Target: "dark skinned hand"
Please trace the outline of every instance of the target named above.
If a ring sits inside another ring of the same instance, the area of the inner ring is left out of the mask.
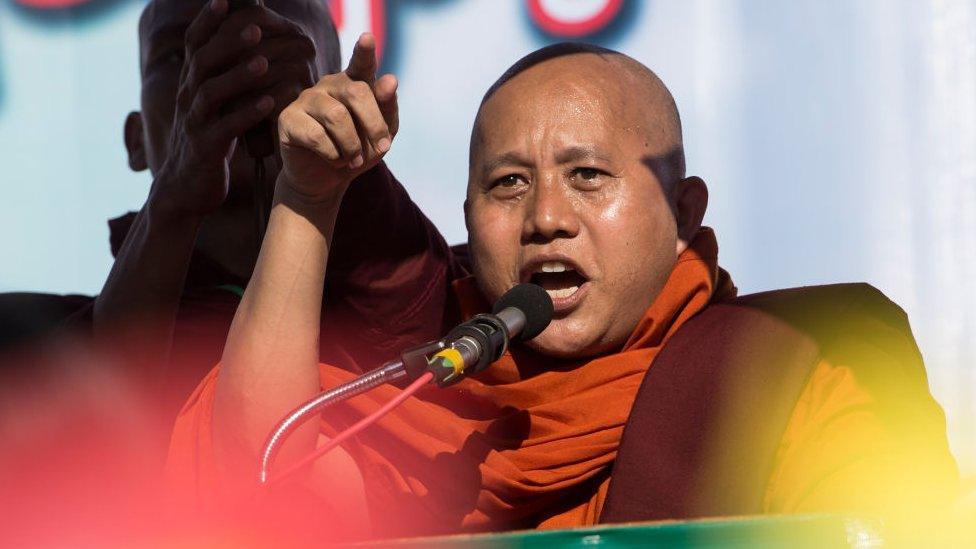
[[[202,10],[187,30],[185,40],[185,56],[179,84],[169,155],[156,179],[156,193],[170,211],[189,217],[202,218],[220,207],[228,193],[230,160],[238,140],[246,131],[296,99],[303,90],[313,85],[316,72],[314,43],[299,26],[264,7],[248,7],[229,14],[227,0],[212,0]]]

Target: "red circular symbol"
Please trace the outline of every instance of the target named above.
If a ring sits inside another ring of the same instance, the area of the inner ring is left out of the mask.
[[[590,0],[602,2],[603,6],[592,14],[581,19],[570,19],[556,13],[545,5],[545,0],[527,0],[529,15],[538,27],[546,33],[556,37],[573,38],[585,36],[601,30],[617,16],[623,4],[623,0]]]

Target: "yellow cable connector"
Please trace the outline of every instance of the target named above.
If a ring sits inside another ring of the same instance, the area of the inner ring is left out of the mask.
[[[451,348],[447,348],[438,352],[430,359],[429,363],[433,365],[440,358],[440,366],[445,367],[449,367],[453,369],[453,373],[443,380],[447,381],[463,374],[465,368],[463,358],[458,350]]]

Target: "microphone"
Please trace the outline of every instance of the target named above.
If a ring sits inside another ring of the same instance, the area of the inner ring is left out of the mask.
[[[446,347],[433,355],[424,369],[433,373],[435,381],[442,387],[455,383],[465,376],[478,373],[500,358],[506,351],[511,342],[527,341],[539,335],[550,324],[553,313],[553,303],[547,292],[538,285],[525,283],[517,285],[504,294],[493,307],[493,314],[480,314],[453,329],[443,340]],[[403,364],[411,378],[419,376],[419,362],[405,359]]]

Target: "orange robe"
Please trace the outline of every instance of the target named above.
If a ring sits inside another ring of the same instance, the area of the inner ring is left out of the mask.
[[[665,286],[619,352],[587,360],[564,363],[518,348],[481,373],[446,389],[428,387],[344,446],[362,473],[370,515],[379,535],[567,527],[595,524],[599,519],[621,435],[642,378],[661,348],[682,324],[713,300],[733,296],[735,291],[727,275],[717,267],[717,246],[710,230],[704,230],[680,257]],[[883,427],[858,402],[871,397],[852,379],[846,379],[842,367],[824,363],[816,368],[785,433],[765,503],[766,512],[827,511],[833,502],[829,493],[820,494],[822,483],[838,471],[823,471],[863,460],[849,444],[833,444],[832,438],[885,436]],[[210,418],[218,367],[201,383],[178,418],[172,440],[168,466],[169,477],[177,487],[204,497],[219,490],[211,443]],[[330,409],[320,420],[321,433],[329,438],[390,400],[400,389],[386,385]],[[471,279],[461,279],[454,285],[465,316],[484,306]],[[355,374],[327,365],[320,365],[322,387],[332,387],[353,378]],[[826,462],[808,452],[810,445],[825,448]]]

